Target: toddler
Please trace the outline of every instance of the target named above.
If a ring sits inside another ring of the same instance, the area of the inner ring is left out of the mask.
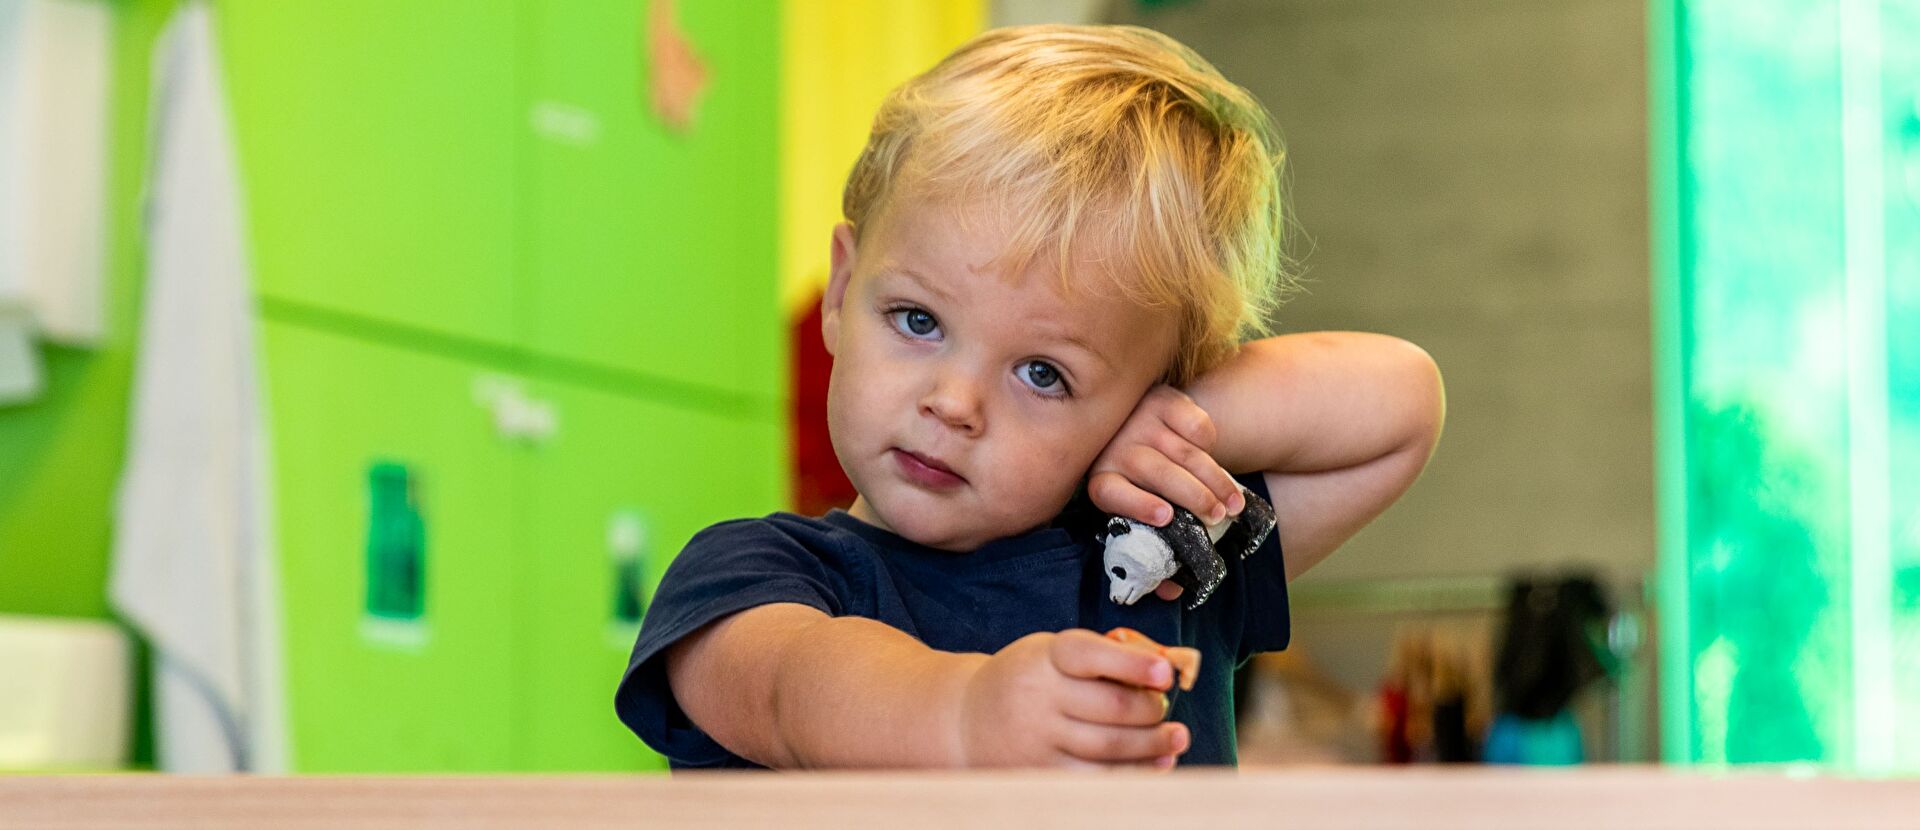
[[[1393,337],[1345,332],[1258,338],[1285,282],[1279,146],[1265,109],[1191,51],[1160,34],[1133,27],[1033,26],[988,31],[888,95],[847,185],[822,307],[824,339],[833,357],[828,420],[835,453],[860,495],[849,509],[814,518],[783,513],[717,524],[694,537],[665,573],[615,699],[621,720],[676,767],[1165,767],[1235,763],[1232,671],[1252,655],[1288,645],[1287,581],[1333,551],[1409,487],[1435,447],[1444,413],[1440,376],[1425,351]],[[1275,504],[1278,528],[1200,607],[1184,610],[1173,582],[1129,606],[1110,601],[1099,548],[1054,521],[1081,488],[1099,509],[1164,526],[1176,504],[1212,521],[1243,509],[1240,484]],[[1121,625],[1203,654],[1197,686],[1179,693],[1163,656],[1100,635]]]

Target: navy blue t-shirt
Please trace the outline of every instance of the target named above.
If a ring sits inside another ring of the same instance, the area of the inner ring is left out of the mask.
[[[1149,596],[1128,607],[1110,601],[1099,548],[1057,526],[995,541],[971,553],[959,554],[926,547],[836,510],[819,519],[778,512],[765,518],[723,522],[698,533],[668,568],[646,615],[615,701],[620,720],[677,769],[758,766],[726,750],[690,721],[669,690],[664,655],[671,645],[708,624],[742,610],[770,603],[800,603],[834,616],[859,616],[886,623],[942,651],[993,653],[1027,634],[1084,628],[1103,633],[1119,625],[1134,628],[1162,644],[1194,647],[1202,653],[1200,675],[1193,691],[1174,693],[1168,717],[1188,725],[1193,741],[1181,764],[1235,764],[1233,671],[1255,653],[1285,649],[1290,631],[1286,582],[1277,529],[1248,559],[1230,562],[1225,582],[1197,610]],[[1267,492],[1262,473],[1235,477],[1264,498]]]

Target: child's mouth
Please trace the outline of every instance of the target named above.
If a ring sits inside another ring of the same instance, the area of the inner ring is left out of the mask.
[[[890,453],[906,478],[923,487],[941,489],[952,487],[965,483],[965,479],[954,472],[938,459],[927,457],[895,447]]]

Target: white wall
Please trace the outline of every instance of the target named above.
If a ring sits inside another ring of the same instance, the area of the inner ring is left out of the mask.
[[[1195,48],[1270,106],[1288,140],[1296,214],[1314,245],[1307,258],[1311,291],[1280,311],[1282,330],[1359,329],[1399,334],[1429,349],[1446,375],[1450,407],[1446,435],[1426,475],[1402,501],[1302,583],[1338,579],[1500,574],[1521,567],[1589,562],[1622,579],[1650,570],[1654,546],[1649,342],[1644,4],[1635,0],[1193,0],[1161,9],[1115,1],[1110,16],[1162,30]]]

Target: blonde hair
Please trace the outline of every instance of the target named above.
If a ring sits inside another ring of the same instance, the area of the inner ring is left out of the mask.
[[[1166,380],[1182,385],[1234,354],[1241,339],[1268,333],[1268,316],[1292,283],[1283,243],[1282,149],[1270,115],[1246,90],[1228,81],[1194,52],[1163,34],[1132,26],[1037,25],[989,30],[890,93],[877,111],[867,146],[852,170],[843,194],[843,212],[857,235],[905,188],[962,205],[992,198],[1010,225],[1003,267],[1020,274],[1049,245],[1056,246],[1061,278],[1073,287],[1072,253],[1077,240],[1092,242],[1122,256],[1125,275],[1108,266],[1107,281],[1131,302],[1179,311],[1180,331]]]

